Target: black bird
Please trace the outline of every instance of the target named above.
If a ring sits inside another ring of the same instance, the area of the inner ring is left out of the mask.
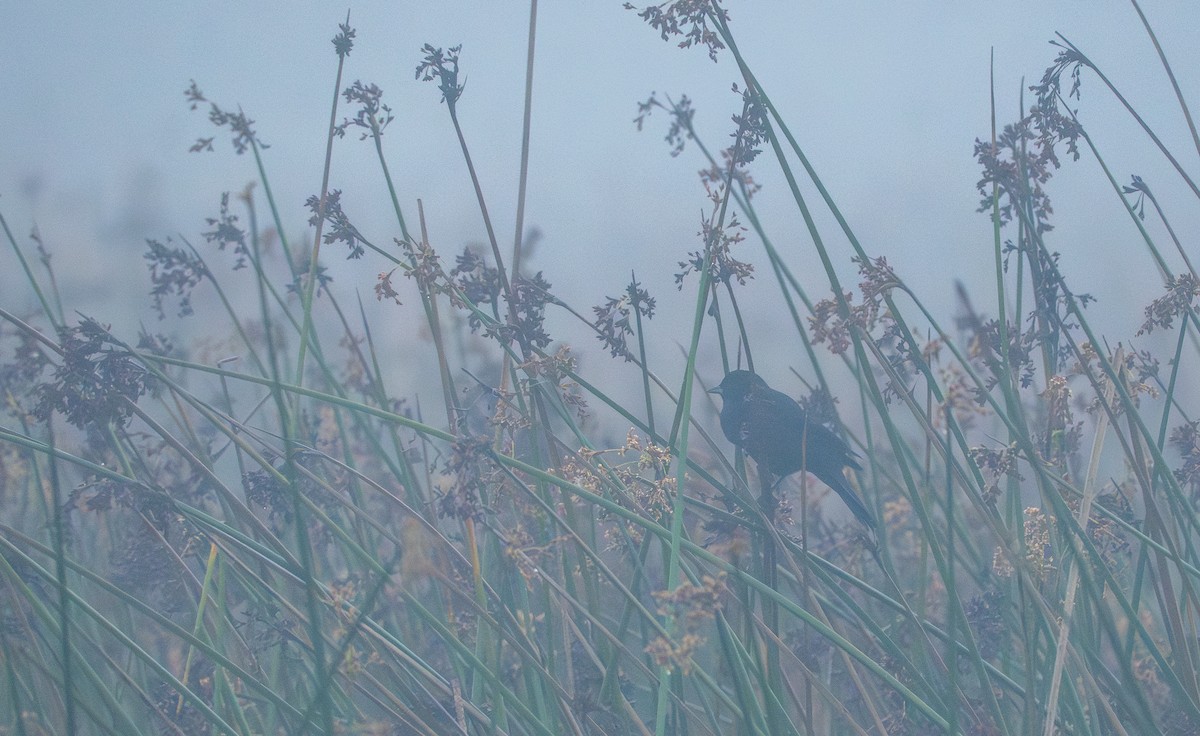
[[[750,371],[736,370],[727,374],[719,385],[708,392],[722,396],[723,405],[720,415],[720,424],[727,439],[744,450],[763,469],[779,480],[803,469],[824,482],[838,494],[858,519],[870,528],[874,528],[874,522],[869,512],[849,484],[843,472],[845,467],[861,470],[856,453],[838,436],[817,422],[808,422],[805,410],[795,401],[784,393],[771,389],[761,377]]]

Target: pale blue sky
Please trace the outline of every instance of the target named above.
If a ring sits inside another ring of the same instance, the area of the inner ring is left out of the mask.
[[[326,3],[71,3],[25,3],[0,26],[0,210],[20,237],[36,223],[53,251],[72,304],[98,316],[142,309],[149,286],[140,257],[144,237],[197,236],[225,190],[238,191],[255,176],[250,158],[234,156],[227,137],[186,106],[182,92],[193,78],[213,101],[246,109],[269,148],[265,160],[293,242],[307,235],[304,199],[319,190],[336,59],[330,42],[347,8]],[[913,2],[728,2],[739,44],[870,253],[885,255],[945,319],[951,311],[954,277],[991,287],[991,238],[987,217],[977,214],[972,140],[989,132],[988,65],[994,47],[1000,123],[1015,120],[1021,80],[1034,84],[1056,53],[1046,42],[1060,30],[1103,68],[1194,172],[1197,157],[1155,53],[1130,4],[1118,2]],[[738,102],[728,89],[737,78],[731,58],[712,64],[702,51],[675,49],[614,0],[540,3],[527,223],[545,236],[533,263],[581,311],[621,291],[632,268],[660,303],[660,335],[668,356],[679,333],[668,322],[690,314],[692,295],[674,290],[676,263],[699,244],[695,236],[705,201],[694,172],[702,165],[694,149],[673,160],[662,140],[668,120],[657,114],[640,135],[632,123],[637,103],[654,91],[693,98],[697,124],[713,148],[724,146]],[[351,5],[351,24],[359,31],[342,86],[358,79],[380,85],[398,117],[385,137],[386,152],[410,219],[423,198],[434,244],[448,254],[485,238],[469,182],[436,87],[412,79],[422,44],[463,45],[462,66],[468,84],[459,108],[502,242],[511,244],[518,162],[528,5],[505,2],[402,3],[374,1]],[[1052,241],[1076,290],[1129,297],[1136,310],[1108,299],[1119,338],[1140,320],[1140,307],[1160,292],[1158,277],[1089,155],[1051,183],[1058,227]],[[1158,191],[1183,234],[1198,232],[1198,208],[1093,76],[1085,76],[1081,116],[1121,182],[1138,172]],[[396,234],[372,147],[349,136],[335,147],[332,181],[355,224],[382,244]],[[1200,105],[1200,3],[1181,1],[1144,4],[1190,102]],[[754,172],[765,186],[758,204],[778,244],[791,248],[797,273],[811,272],[811,245],[769,157]],[[380,262],[334,266],[341,293],[368,295]],[[0,287],[4,306],[29,305],[28,285],[17,275],[6,245]],[[763,283],[761,310],[751,315],[751,329],[769,340],[774,291]],[[187,154],[193,140],[217,134],[216,154]],[[834,255],[853,284],[849,250],[838,242]],[[746,258],[762,262],[757,244],[746,244]],[[821,275],[804,280],[817,290]]]

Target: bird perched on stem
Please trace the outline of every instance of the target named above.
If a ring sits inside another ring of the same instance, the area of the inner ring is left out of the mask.
[[[750,371],[736,370],[727,374],[719,385],[708,392],[722,396],[723,405],[720,414],[720,424],[727,439],[744,450],[756,463],[761,473],[765,471],[779,480],[801,470],[811,473],[835,491],[860,521],[871,529],[875,523],[867,509],[849,484],[843,472],[846,467],[861,470],[855,454],[841,438],[817,422],[809,422],[805,410],[794,400],[782,392],[771,389],[761,377]]]

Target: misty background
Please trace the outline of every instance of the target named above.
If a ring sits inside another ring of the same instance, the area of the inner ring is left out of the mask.
[[[173,4],[60,2],[22,5],[0,28],[0,210],[28,255],[34,227],[51,253],[68,314],[78,309],[133,339],[141,321],[155,331],[143,254],[146,238],[186,237],[199,246],[225,190],[236,194],[257,177],[252,156],[235,156],[228,133],[209,124],[206,107],[192,112],[182,94],[192,79],[212,102],[252,117],[288,237],[297,249],[312,246],[304,199],[319,192],[337,59],[330,43],[348,8],[319,2]],[[979,207],[974,141],[991,135],[989,76],[993,56],[998,126],[1020,118],[1022,90],[1038,82],[1058,51],[1047,42],[1059,31],[1099,65],[1173,151],[1195,155],[1186,125],[1152,44],[1129,2],[1011,2],[995,3],[726,3],[739,46],[868,252],[885,258],[946,324],[955,311],[954,281],[966,281],[978,309],[995,316],[992,227]],[[660,310],[647,329],[653,370],[679,366],[694,307],[694,279],[676,291],[677,263],[701,245],[697,233],[708,203],[695,172],[707,165],[692,144],[674,158],[663,138],[670,120],[661,109],[636,131],[637,104],[653,93],[692,99],[696,126],[711,151],[726,147],[741,100],[729,88],[741,79],[730,55],[711,62],[702,48],[677,49],[616,0],[540,3],[538,8],[530,170],[525,224],[541,233],[525,270],[542,271],[559,295],[583,312],[622,292],[634,271]],[[341,84],[377,83],[396,116],[383,141],[410,228],[422,199],[432,242],[444,259],[487,239],[458,145],[436,85],[413,79],[423,45],[462,46],[460,116],[504,252],[514,240],[529,4],[482,2],[401,3],[372,1],[348,6],[357,37]],[[1118,341],[1132,336],[1162,284],[1139,235],[1087,149],[1048,184],[1056,228],[1048,239],[1073,290],[1098,295],[1094,320]],[[1195,200],[1099,80],[1085,70],[1078,115],[1121,184],[1137,173],[1147,181],[1185,241],[1200,223]],[[334,144],[331,184],[358,230],[380,245],[399,235],[372,145],[352,132]],[[771,236],[814,299],[829,296],[808,235],[769,151],[750,168],[762,189],[754,201]],[[399,374],[423,368],[405,307],[376,303],[371,289],[384,265],[376,256],[347,263],[344,250],[328,246],[322,252],[340,299],[361,296],[392,346]],[[1142,5],[1189,101],[1200,100],[1200,4],[1183,0]],[[774,334],[783,305],[744,288],[750,334],[772,378],[806,368],[802,349]],[[553,309],[547,326],[582,355],[585,369],[622,370],[585,331]],[[8,246],[0,257],[0,294],[7,309],[33,309],[32,292]],[[845,286],[857,285],[851,252],[830,216],[818,217]],[[770,278],[761,247],[751,233],[738,254]],[[216,135],[213,153],[187,153],[194,141]],[[719,365],[711,362],[704,379],[719,380]],[[259,188],[260,223],[268,218]],[[337,119],[354,115],[343,101]]]

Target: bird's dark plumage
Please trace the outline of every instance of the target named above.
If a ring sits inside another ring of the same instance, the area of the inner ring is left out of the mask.
[[[836,492],[860,521],[873,529],[875,521],[847,481],[843,471],[845,467],[861,469],[855,454],[843,440],[819,423],[807,421],[806,412],[798,403],[784,393],[771,389],[761,377],[750,371],[736,370],[727,374],[721,383],[709,391],[722,396],[723,404],[720,414],[720,424],[727,439],[744,450],[763,469],[779,479],[803,469],[817,477]]]

